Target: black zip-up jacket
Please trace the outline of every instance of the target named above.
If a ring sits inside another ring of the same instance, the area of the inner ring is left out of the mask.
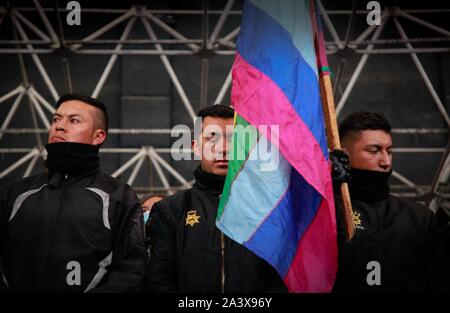
[[[131,292],[140,290],[143,286],[146,265],[144,241],[142,212],[135,193],[129,186],[96,170],[79,177],[73,177],[56,173],[51,176],[47,173],[10,182],[1,189],[0,196],[0,257],[3,270],[1,284],[9,290],[15,292]]]
[[[243,246],[235,242],[222,234],[215,224],[218,206],[225,178],[207,173],[198,168],[195,172],[196,181],[192,189],[180,192],[155,204],[152,210],[152,218],[150,226],[151,253],[147,275],[150,292],[199,292],[203,293],[240,292],[283,292],[287,291],[285,286],[278,274],[268,263]]]
[[[433,268],[435,248],[433,244],[434,234],[434,217],[432,211],[416,202],[389,196],[388,199],[370,203],[352,199],[353,210],[355,214],[356,230],[354,237],[350,242],[345,242],[342,218],[340,223],[339,254],[338,270],[333,292],[422,292],[431,290],[434,278]],[[374,282],[376,266],[370,261],[377,261],[380,266],[380,284],[369,285]],[[366,281],[369,275],[370,284]],[[338,201],[337,208],[341,208]],[[338,219],[343,215],[338,214]]]

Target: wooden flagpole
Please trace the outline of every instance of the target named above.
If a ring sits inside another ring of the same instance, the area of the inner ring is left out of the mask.
[[[328,140],[328,146],[330,150],[341,149],[341,145],[339,137],[334,100],[330,76],[329,74],[320,73],[319,78],[320,92],[321,96],[326,128]],[[352,238],[355,231],[355,225],[353,219],[353,212],[347,183],[341,183],[341,197],[343,205],[344,221],[346,232],[346,237],[349,242]]]

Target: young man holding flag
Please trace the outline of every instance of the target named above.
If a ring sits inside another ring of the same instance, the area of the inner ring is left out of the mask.
[[[214,105],[202,109],[198,114],[202,122],[201,132],[198,138],[194,138],[193,143],[194,153],[200,158],[200,166],[194,171],[195,181],[193,188],[178,193],[155,204],[150,225],[151,255],[148,270],[148,283],[150,292],[198,292],[205,293],[252,292],[276,292],[285,291],[284,284],[274,269],[265,261],[246,248],[224,235],[215,225],[218,207],[228,169],[229,142],[233,129],[233,109],[223,105]]]

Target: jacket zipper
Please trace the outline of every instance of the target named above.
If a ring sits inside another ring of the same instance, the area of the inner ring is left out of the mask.
[[[379,213],[376,209],[375,212],[375,214],[377,222],[378,235],[379,243],[379,259],[380,267],[382,264],[383,253],[382,244],[382,237],[381,224],[380,226],[381,221],[379,220],[381,220],[378,214]]]
[[[65,182],[60,184],[61,192],[61,199],[59,205],[59,210],[57,213],[57,219],[55,224],[54,235],[51,242],[47,257],[47,259],[46,263],[48,264],[49,261],[52,254],[53,254],[53,250],[55,241],[55,236],[58,226],[61,214],[63,204],[64,194],[64,190],[65,184],[68,179],[68,174],[64,174],[64,178]],[[46,278],[46,291],[48,291],[50,285],[49,278]],[[49,274],[48,266],[47,265],[46,271],[47,277],[48,277],[52,276],[47,274]]]
[[[221,292],[224,293],[225,291],[225,257],[224,253],[225,247],[224,235],[225,234],[221,233],[221,259],[222,257],[221,264]]]

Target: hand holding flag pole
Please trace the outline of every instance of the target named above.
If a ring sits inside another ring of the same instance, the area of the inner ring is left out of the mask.
[[[317,59],[319,74],[319,79],[320,91],[324,115],[329,149],[332,151],[336,149],[341,149],[341,145],[339,137],[338,130],[333,93],[331,82],[330,75],[325,49],[323,35],[323,31],[317,6],[314,0],[311,2],[313,15],[311,14],[313,24],[314,38],[314,42],[316,50]],[[344,223],[346,231],[346,237],[349,242],[352,238],[356,229],[353,221],[353,214],[349,191],[347,183],[341,183],[341,197],[344,209]]]

